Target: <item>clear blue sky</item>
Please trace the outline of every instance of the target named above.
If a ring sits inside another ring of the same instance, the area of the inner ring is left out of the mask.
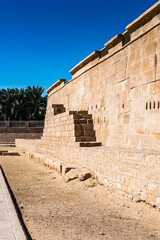
[[[0,0],[0,88],[13,87],[23,87],[37,85],[43,86],[45,90],[60,78],[65,78],[70,81],[71,75],[67,72],[80,61],[94,51],[103,48],[105,43],[117,34],[124,32],[127,25],[158,1],[152,0],[136,0],[132,1],[126,0],[116,0],[112,1],[102,0],[16,0]]]

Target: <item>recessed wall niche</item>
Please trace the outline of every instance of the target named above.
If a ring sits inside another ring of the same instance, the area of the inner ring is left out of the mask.
[[[153,110],[160,109],[160,101],[154,101],[152,102],[146,102],[145,107],[146,110]]]

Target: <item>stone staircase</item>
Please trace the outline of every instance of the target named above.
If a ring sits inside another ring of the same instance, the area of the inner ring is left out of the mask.
[[[88,147],[97,146],[101,146],[101,144],[100,142],[96,142],[96,138],[95,133],[92,116],[91,114],[88,114],[88,111],[70,111],[69,114],[72,115],[73,115],[74,122],[75,138],[75,142],[79,142],[79,146],[82,147]]]
[[[59,143],[83,147],[90,147],[101,146],[101,142],[96,142],[96,138],[95,133],[92,116],[91,114],[88,114],[88,111],[64,111],[65,109],[63,105],[58,104],[58,105],[54,104],[51,108],[47,110],[45,121],[45,127],[43,133],[43,137],[41,138],[43,142],[51,141],[55,141]]]

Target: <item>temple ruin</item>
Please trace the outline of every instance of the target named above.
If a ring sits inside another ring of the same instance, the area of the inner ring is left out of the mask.
[[[47,90],[48,96],[47,108],[44,131],[41,140],[16,140],[16,146],[21,150],[25,151],[28,155],[32,153],[43,154],[44,159],[47,156],[55,158],[71,164],[78,164],[92,170],[100,183],[108,185],[120,191],[137,200],[144,200],[154,205],[160,206],[160,93],[160,0],[157,3],[126,27],[126,31],[116,36],[105,44],[104,48],[98,51],[95,51],[70,70],[73,78],[68,82],[64,79],[60,79]]]

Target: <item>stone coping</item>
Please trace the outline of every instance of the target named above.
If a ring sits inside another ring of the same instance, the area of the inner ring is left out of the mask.
[[[132,31],[133,31],[139,27],[140,27],[144,24],[159,12],[160,12],[160,1],[159,1],[155,4],[145,12],[139,17],[131,23],[126,27],[126,30],[131,32]],[[83,67],[88,63],[93,60],[97,57],[100,56],[100,51],[101,53],[102,49],[98,51],[95,51],[92,53],[79,63],[73,68],[68,72],[72,74],[72,75],[76,73],[77,71]],[[113,47],[118,43],[123,40],[124,36],[123,35],[125,34],[118,34],[110,40],[105,44],[105,47],[109,49]]]
[[[121,34],[119,34],[117,35],[110,40],[105,44],[105,47],[109,49],[111,48],[121,41],[122,41],[123,37],[123,35]]]
[[[87,64],[91,61],[100,56],[100,52],[99,51],[95,51],[92,53],[79,63],[73,68],[68,72],[72,74],[72,75],[76,73],[76,72]]]
[[[136,29],[144,25],[144,24],[158,13],[160,12],[160,1],[159,1],[141,15],[135,20],[133,22],[126,26],[126,31],[121,34],[119,34],[114,37],[105,44],[105,47],[97,51],[95,51],[88,56],[69,71],[72,75],[72,79],[65,83],[68,84],[70,83],[77,78],[82,74],[90,69],[90,66],[77,76],[73,77],[73,76],[77,71],[81,69],[85,66],[90,62],[98,57],[101,57],[101,53],[105,48],[110,49],[120,42],[122,41],[125,46],[121,46],[123,47],[121,49],[117,50],[111,54],[107,54],[107,57],[104,58],[98,62],[98,64],[108,58],[115,54],[122,49],[127,46],[131,43],[140,37],[141,35],[131,41],[132,40],[127,41],[127,45],[125,42],[125,34],[129,34],[135,30]],[[64,80],[65,79],[60,79],[49,88],[46,92],[49,93],[55,88],[63,82],[60,80]],[[97,62],[96,64],[94,63],[92,67],[96,66]],[[57,91],[61,89],[63,86],[59,89],[57,89]],[[146,32],[142,33],[144,35],[145,33]]]
[[[160,1],[159,1],[155,4],[141,15],[138,18],[128,25],[127,24],[126,30],[133,32],[136,29],[140,27],[150,20],[150,19],[158,13],[160,12]]]
[[[47,89],[46,93],[48,93],[48,94],[54,89],[58,86],[63,83],[66,83],[66,79],[60,79],[56,82],[52,85],[52,86]]]

